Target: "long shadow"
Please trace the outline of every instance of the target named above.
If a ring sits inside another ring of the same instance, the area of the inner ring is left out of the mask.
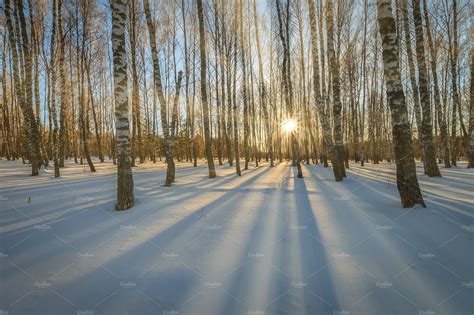
[[[309,278],[305,291],[305,300],[304,309],[306,314],[315,314],[320,313],[329,314],[339,309],[339,304],[338,295],[334,286],[334,280],[331,269],[328,267],[315,274],[314,273],[330,263],[328,259],[326,250],[322,244],[316,241],[306,233],[298,232],[298,243],[299,251],[302,255],[299,260],[301,272],[304,278]],[[295,197],[295,205],[297,213],[297,225],[301,227],[306,227],[308,233],[320,240],[322,239],[317,220],[308,197],[308,190],[304,179],[301,179],[294,177]]]
[[[91,210],[95,210],[108,212],[110,210],[110,215],[120,221],[117,212],[113,211],[113,202],[110,201],[111,196],[104,196],[102,191],[94,191],[84,194],[88,197],[93,198],[95,204],[91,205],[84,204],[84,207],[72,212],[66,212],[65,216],[60,215],[60,217],[53,220],[41,220],[42,217],[59,212],[63,209],[64,204],[56,203],[51,207],[47,205],[46,210],[42,210],[41,213],[34,212],[32,213],[28,210],[20,209],[23,211],[27,211],[29,217],[35,220],[38,220],[37,225],[41,224],[50,225],[62,219],[67,219],[75,215],[79,212]],[[215,186],[229,182],[236,178],[234,176],[227,176],[217,181],[207,180]],[[24,221],[24,217],[19,215],[12,209],[9,213],[18,219],[15,219],[8,220],[9,225],[10,225]],[[195,187],[191,189],[193,192],[187,195],[185,199],[190,199],[206,191],[199,187]],[[28,226],[20,229],[9,231],[8,235],[31,231],[33,226]],[[183,187],[176,186],[173,188],[159,190],[171,195],[176,193],[177,190],[183,189]],[[160,206],[171,206],[174,204],[179,204],[180,200],[174,201],[160,200]],[[137,185],[142,185],[142,179],[138,178]],[[28,205],[29,208],[40,206],[37,204],[33,205]],[[146,197],[151,197],[150,202],[153,203],[153,194]],[[49,199],[47,202],[43,202],[44,205],[51,203]],[[138,202],[136,206],[139,207],[140,198],[138,198]],[[105,202],[101,202],[105,198],[109,199]],[[215,190],[225,192],[229,190]],[[132,209],[128,211],[133,211],[137,209]],[[68,198],[64,201],[70,201]],[[75,198],[73,195],[71,200]],[[79,205],[80,208],[83,205]]]
[[[100,226],[92,233],[83,236],[82,240],[68,240],[67,231],[64,232],[65,236],[59,233],[69,244],[76,246],[77,243],[82,244],[99,244],[103,241],[109,240],[116,234],[120,232],[119,225],[136,225],[140,226],[141,221],[154,213],[157,207],[153,206],[152,208],[144,209],[141,206],[141,213],[136,212],[134,213],[128,212],[121,216],[113,210],[110,210],[115,219],[110,218],[109,222],[111,222],[108,229],[104,229],[104,226]],[[56,249],[43,249],[40,257],[36,256],[31,258],[29,263],[25,262],[27,266],[37,261],[46,260]],[[108,208],[113,208],[113,202],[108,202],[108,207],[101,209],[105,204],[97,205],[92,205],[80,211],[91,211],[108,212]],[[159,207],[170,207],[177,206],[185,200],[179,199],[175,200],[160,201]],[[194,189],[193,193],[186,196],[186,200],[192,199],[209,190]],[[185,218],[187,220],[199,219],[203,211],[202,207],[198,214],[192,213]],[[34,249],[34,245],[27,242],[21,246],[25,250]],[[35,225],[49,225],[54,223],[51,220],[39,222]],[[35,232],[31,225],[22,229],[25,232]],[[77,212],[67,213],[67,219],[72,220]],[[233,177],[225,178],[226,181],[231,181],[239,178]],[[53,225],[50,231],[58,233],[56,228]],[[16,231],[11,231],[8,235],[12,235]],[[231,193],[228,189],[222,192]],[[126,214],[138,215],[131,217]],[[105,218],[108,218],[107,213],[104,213]],[[263,175],[265,169],[261,169]],[[90,248],[86,250],[95,250]],[[113,230],[114,225],[117,227]],[[20,217],[20,221],[24,218]],[[170,192],[173,192],[172,187]],[[53,220],[56,221],[62,218]],[[256,177],[253,181],[257,180]],[[64,216],[62,219],[66,219]],[[134,209],[128,210],[133,211]]]
[[[200,219],[205,217],[209,220],[212,214],[214,220],[219,214],[219,210],[228,203],[237,202],[240,196],[229,190],[226,194],[197,210],[189,214],[182,219],[171,226],[150,237],[137,245],[132,245],[133,247],[103,263],[110,269],[114,270],[118,268],[126,269],[127,273],[138,275],[146,271],[145,268],[153,267],[153,262],[160,262],[162,253],[173,249],[172,245],[180,239],[187,238],[192,239],[193,236],[199,233],[203,228],[197,225],[205,223]],[[186,281],[177,281],[181,286],[170,288],[170,284],[166,285],[161,281],[154,282],[148,286],[154,290],[158,284],[158,292],[161,296],[154,296],[162,305],[167,306],[179,305],[187,298],[196,285],[199,278],[198,274],[194,271],[186,267],[179,267],[178,270],[173,271],[168,275],[161,273],[157,277],[169,277],[182,275]],[[93,270],[92,272],[70,280],[70,282],[64,284],[61,289],[64,292],[73,288],[81,287],[81,283],[86,279],[94,278],[93,274],[99,275],[104,272],[100,270]],[[268,169],[264,169],[262,172],[244,181],[241,186],[247,186],[256,181],[265,174]],[[87,301],[87,297],[91,294],[77,290],[73,290],[71,294],[75,296],[77,300]],[[156,252],[150,252],[150,244],[145,242],[153,242],[156,246]],[[134,265],[132,261],[140,262],[145,261],[149,265]],[[227,213],[220,213],[221,217],[227,215]],[[200,251],[196,247],[195,251]]]
[[[271,307],[271,301],[285,293],[288,289],[290,280],[273,266],[276,264],[280,265],[283,259],[287,257],[287,253],[281,250],[276,241],[281,238],[279,234],[286,234],[287,230],[287,226],[285,221],[280,214],[281,206],[286,199],[283,193],[277,199],[269,195],[265,196],[258,211],[259,213],[249,231],[247,241],[240,252],[238,261],[242,262],[242,267],[232,274],[226,287],[230,296],[224,296],[224,301],[220,302],[220,307],[214,311],[218,314],[242,314],[262,311],[267,312]],[[272,310],[269,314],[275,314]]]
[[[460,198],[446,196],[446,194],[435,192],[432,190],[439,190],[439,187],[430,187],[431,182],[420,182],[421,189],[428,207],[428,208],[439,207],[443,208],[443,211],[449,211],[451,216],[454,216],[459,222],[472,222],[473,219],[474,207],[470,207],[468,203],[458,199]],[[386,185],[386,181],[384,179],[377,176],[373,177],[371,171],[358,171],[356,173],[358,177],[368,181],[376,185],[370,185],[366,183],[358,183],[364,186],[379,193],[373,196],[374,199],[376,195],[378,197],[384,194],[383,190],[377,189],[377,185]],[[465,197],[469,197],[473,194],[464,194],[458,191],[454,191],[454,193]],[[442,184],[445,179],[443,178],[435,178],[439,184]],[[396,183],[390,181],[390,185],[395,190]],[[395,191],[394,195],[398,196],[398,192]]]
[[[393,282],[397,292],[386,291],[376,288],[370,299],[370,304],[366,301],[357,306],[363,309],[369,307],[373,310],[384,309],[389,305],[397,312],[406,312],[412,308],[411,304],[399,296],[399,292],[417,303],[437,303],[456,290],[452,280],[459,280],[441,267],[448,266],[460,274],[468,274],[470,268],[467,257],[460,258],[460,252],[466,253],[471,242],[468,233],[459,233],[459,227],[447,222],[446,218],[434,214],[428,209],[411,209],[401,212],[399,207],[394,207],[394,211],[409,214],[391,222],[375,221],[380,225],[388,223],[391,228],[390,232],[376,232],[367,245],[360,246],[356,251],[349,251],[358,264],[380,279],[388,279]],[[357,205],[365,201],[367,213],[386,212],[387,208],[377,210],[377,205],[383,204],[383,200],[378,201],[379,196],[372,194],[370,195],[361,195]],[[434,252],[438,258],[431,263],[421,260],[417,257],[418,252]],[[442,245],[453,236],[457,234],[456,245],[452,247]],[[453,313],[447,310],[454,305],[459,309],[463,307],[456,304],[451,305],[446,303],[447,308],[440,313]],[[345,188],[344,183],[333,183],[337,188],[343,190]],[[423,225],[433,228],[420,228],[420,221]],[[440,308],[432,304],[431,308],[436,310]],[[400,275],[396,274],[396,270],[401,270]],[[388,297],[384,292],[392,293]],[[373,215],[374,218],[384,218]],[[410,267],[416,262],[416,267]],[[387,304],[381,303],[385,299]],[[442,265],[437,265],[438,260]],[[354,224],[358,224],[354,219]],[[397,304],[392,304],[398,300]]]
[[[372,168],[368,168],[356,167],[348,170],[348,172],[354,174],[356,178],[360,178],[359,177],[368,181],[376,182],[378,180],[391,184],[395,186],[396,184],[396,173],[395,169]],[[430,188],[438,189],[437,185],[451,184],[451,181],[456,180],[456,185],[460,185],[473,187],[474,185],[472,183],[468,183],[460,182],[460,177],[451,178],[450,173],[445,173],[440,177],[433,177],[431,178],[423,174],[419,174],[418,177],[422,190]],[[465,195],[470,196],[469,193]],[[461,192],[455,192],[461,194]]]
[[[365,215],[370,220],[369,225],[365,224],[365,229],[372,230],[378,225],[380,226],[387,225],[391,226],[401,234],[408,233],[414,233],[419,235],[414,236],[417,242],[424,244],[431,244],[433,240],[439,237],[445,237],[445,231],[451,231],[452,227],[448,221],[449,217],[436,216],[426,218],[433,220],[437,218],[437,223],[446,225],[446,229],[442,229],[435,235],[431,234],[423,235],[416,232],[421,230],[415,225],[420,223],[418,220],[413,221],[409,219],[414,216],[427,215],[434,214],[428,209],[416,208],[418,209],[402,209],[398,202],[398,193],[395,187],[391,194],[376,185],[372,185],[370,189],[378,193],[364,193],[365,188],[360,189],[355,193],[351,192],[350,187],[346,186],[351,180],[350,178],[341,183],[329,183],[322,181],[317,181],[322,186],[327,185],[331,190],[334,186],[338,195],[347,196],[347,200],[338,201],[340,206],[350,208]],[[460,222],[472,222],[472,218],[468,219]],[[386,197],[390,197],[395,202],[390,202]],[[317,178],[319,174],[314,174]],[[379,185],[383,185],[379,180]],[[412,227],[409,230],[408,226]]]
[[[104,191],[102,187],[98,182],[109,181],[114,174],[104,175],[93,182],[99,189],[92,191],[86,191],[84,196],[77,196],[77,192],[81,191],[77,185],[81,185],[85,182],[89,182],[92,178],[85,178],[68,180],[63,182],[58,182],[66,187],[66,194],[70,195],[71,201],[79,197],[84,197],[91,198],[95,201],[95,205],[91,205],[91,208],[103,208],[112,210],[113,204],[108,201],[115,192],[104,196]],[[142,172],[136,178],[136,187],[148,187],[147,183],[150,182],[160,187],[146,196],[152,198],[158,194],[164,194],[171,195],[176,193],[177,191],[187,189],[187,187],[193,188],[194,192],[188,195],[187,198],[191,198],[200,193],[198,188],[203,189],[202,182],[190,184],[178,184],[170,188],[164,188],[161,184],[157,184],[155,178],[143,178],[142,174],[155,175],[157,172]],[[35,224],[51,224],[52,220],[41,220],[41,217],[50,214],[57,212],[63,209],[63,205],[59,204],[53,205],[53,209],[47,204],[52,201],[49,200],[38,203],[33,198],[34,204],[24,206],[26,206],[44,209],[39,212],[28,213],[28,216],[39,221]],[[212,179],[204,178],[204,183],[208,183],[212,186],[217,186],[231,181],[236,177],[231,174],[217,179]],[[15,216],[12,219],[2,220],[2,224],[6,223],[10,225],[24,221],[24,217],[18,214],[15,210],[9,212]],[[185,176],[193,176],[203,168],[197,168],[189,167]],[[9,199],[14,199],[15,195],[19,194],[24,195],[26,191],[20,190],[11,195]],[[36,194],[43,189],[49,190],[49,188],[36,188],[32,193]],[[254,168],[244,174],[245,175],[261,168]],[[140,204],[140,197],[136,198],[137,208]],[[22,230],[27,231],[32,227],[27,227]],[[74,215],[75,213],[67,212],[67,215]],[[15,207],[22,211],[22,207]],[[9,234],[16,232],[13,229]],[[106,198],[107,202],[101,202]],[[106,185],[111,185],[114,183],[109,183]],[[161,199],[160,203],[165,203]],[[148,202],[154,202],[152,199]],[[136,210],[132,208],[130,211]],[[56,181],[54,185],[58,184]],[[70,201],[68,198],[66,201]]]
[[[332,197],[334,202],[337,202],[346,207],[351,207],[355,206],[354,200],[358,200],[362,203],[357,203],[359,211],[363,211],[366,216],[370,217],[378,223],[382,224],[399,216],[403,210],[396,195],[396,188],[393,188],[394,194],[389,193],[385,188],[387,184],[382,181],[378,181],[379,185],[373,185],[369,189],[378,193],[370,193],[370,199],[364,199],[365,194],[366,195],[369,188],[353,179],[349,178],[341,182],[334,182],[334,180],[323,180],[325,177],[314,170],[310,170],[310,172],[313,177],[317,179],[317,183],[324,189],[333,195]],[[375,204],[383,207],[383,211],[382,211],[371,206]],[[356,184],[364,186],[363,188],[354,189],[353,184]]]

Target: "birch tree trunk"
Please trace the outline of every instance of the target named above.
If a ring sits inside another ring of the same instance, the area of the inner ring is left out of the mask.
[[[11,12],[10,0],[5,0],[5,14],[9,37],[9,42],[13,67],[13,77],[17,85],[15,90],[18,101],[24,117],[24,125],[26,133],[27,149],[32,169],[32,176],[39,175],[39,170],[41,166],[41,155],[39,130],[33,109],[32,92],[31,58],[24,14],[22,1],[17,1],[20,22],[16,29],[22,28],[21,36],[22,40],[18,39],[18,48],[20,52],[20,57],[17,53],[17,43],[15,39],[15,29],[13,25],[12,13]],[[22,65],[21,56],[22,50],[25,57],[25,63],[24,68],[20,73],[20,66]]]
[[[429,49],[431,57],[431,69],[433,81],[434,93],[434,100],[437,119],[440,130],[441,139],[440,140],[441,154],[444,160],[445,165],[446,169],[451,167],[449,156],[448,135],[445,117],[444,118],[439,87],[438,79],[438,75],[436,67],[437,57],[437,52],[434,46],[432,37],[428,11],[427,6],[428,4],[426,0],[424,0],[423,4],[425,21],[428,44]]]
[[[224,89],[221,90],[221,87],[224,86],[223,72],[221,70],[222,61],[221,63],[219,59],[221,55],[220,50],[222,49],[221,42],[221,35],[219,19],[218,2],[217,0],[213,0],[214,22],[214,58],[215,84],[216,106],[217,137],[217,156],[219,165],[223,165],[223,153],[224,149],[225,129],[225,121],[223,121],[225,104],[225,98]],[[222,77],[219,77],[219,72],[221,72],[220,75]],[[221,84],[220,86],[219,81]]]
[[[92,80],[90,70],[91,56],[90,56],[86,66],[86,70],[88,86],[88,90],[90,105],[92,112],[92,117],[94,122],[95,130],[95,134],[97,147],[97,151],[100,162],[104,162],[104,157],[102,151],[101,139],[100,135],[100,131],[96,110],[96,103],[94,103],[94,100],[92,90]]]
[[[225,3],[221,3],[220,20],[220,32],[221,30],[219,51],[220,55],[221,87],[222,102],[221,121],[221,125],[223,129],[223,143],[225,140],[226,154],[228,160],[229,166],[233,166],[233,161],[231,139],[231,124],[232,118],[231,92],[229,78],[229,70],[228,56],[230,53],[228,50],[228,45],[227,40],[225,14],[226,7]]]
[[[236,97],[237,91],[236,92],[237,71],[238,55],[237,42],[238,38],[236,33],[237,26],[237,22],[234,18],[233,29],[234,33],[233,38],[233,46],[234,46],[233,50],[234,54],[233,63],[233,86],[232,86],[233,118],[234,152],[235,161],[236,167],[236,174],[241,177],[240,158],[239,142],[238,125],[238,119],[237,121],[238,114],[238,110]]]
[[[65,36],[62,30],[62,6],[63,0],[59,0],[58,7],[58,30],[59,52],[59,60],[58,60],[60,83],[60,118],[59,125],[60,123],[59,138],[59,166],[64,168],[65,150],[66,134],[67,96],[66,71],[66,65],[64,61],[65,55]]]
[[[54,168],[55,178],[60,177],[59,165],[58,156],[59,151],[58,148],[58,134],[59,128],[57,115],[56,102],[56,62],[56,44],[57,22],[57,0],[53,0],[52,7],[52,26],[50,46],[50,55],[51,87],[51,111],[54,125],[53,132],[53,154]]]
[[[362,48],[362,74],[363,78],[362,91],[362,98],[359,123],[360,122],[359,130],[360,130],[359,136],[359,140],[360,146],[359,147],[360,163],[363,167],[366,159],[365,148],[364,136],[365,132],[365,117],[367,81],[367,77],[366,56],[367,56],[366,49],[367,32],[368,16],[368,0],[364,0],[364,26]]]
[[[468,159],[469,163],[468,164],[468,168],[474,168],[474,48],[471,48],[471,52],[470,73],[470,108],[469,115],[470,113],[469,121],[468,148],[469,150],[468,155],[469,153]]]
[[[249,106],[247,86],[247,74],[245,54],[246,50],[244,39],[244,34],[243,11],[243,2],[244,1],[240,0],[239,12],[240,24],[239,28],[240,42],[240,48],[242,71],[242,81],[241,85],[242,89],[243,113],[244,131],[243,139],[244,153],[244,170],[248,170],[249,156],[249,150],[248,146],[249,140]]]
[[[311,47],[313,80],[313,94],[321,125],[323,134],[323,141],[327,149],[331,156],[330,158],[334,161],[333,157],[334,151],[331,132],[331,128],[325,112],[324,100],[321,94],[319,63],[318,43],[317,39],[316,20],[315,8],[313,0],[307,0],[309,13],[311,40]],[[333,170],[336,182],[343,179],[334,164],[333,166]]]
[[[209,178],[215,178],[216,174],[212,150],[212,139],[210,133],[210,125],[208,101],[207,90],[207,76],[206,78],[207,71],[207,67],[206,46],[205,37],[204,18],[202,0],[197,0],[197,8],[199,27],[200,49],[200,61],[201,65],[200,74],[201,100],[203,112],[204,127],[205,147],[208,166],[209,174]]]
[[[456,129],[457,127],[456,114],[460,105],[459,100],[459,95],[457,83],[457,64],[458,54],[457,15],[457,0],[453,0],[453,37],[451,42],[451,37],[448,32],[449,44],[450,44],[449,51],[450,66],[451,72],[452,100],[453,108],[452,106],[451,137],[451,163],[453,166],[457,166],[457,136]]]
[[[82,24],[81,44],[79,46],[79,36],[77,36],[77,56],[78,60],[77,65],[78,77],[77,84],[78,82],[79,104],[79,124],[82,150],[81,159],[81,165],[83,160],[83,155],[85,157],[91,172],[96,172],[90,153],[88,137],[89,136],[88,111],[88,103],[86,109],[85,80],[85,67],[87,56],[86,51],[88,42],[90,39],[88,35],[90,9],[88,2],[81,2],[82,7],[77,10],[81,11],[83,23]],[[79,20],[76,23],[77,32],[79,32]]]
[[[136,135],[136,139],[133,139],[133,145],[134,149],[138,149],[138,154],[140,163],[144,163],[143,147],[141,131],[141,121],[140,119],[141,115],[140,108],[139,87],[137,67],[136,56],[137,27],[136,17],[137,13],[136,7],[136,1],[130,1],[130,28],[129,32],[130,42],[131,57],[132,77],[132,108],[133,124],[136,128],[134,130]],[[132,156],[134,159],[134,152],[132,152]],[[131,162],[134,164],[134,161]]]
[[[408,0],[402,0],[402,9],[401,7],[403,25],[407,55],[409,77],[412,90],[414,110],[417,129],[418,131],[418,138],[421,148],[421,158],[424,164],[425,170],[426,173],[426,165],[424,155],[424,147],[422,133],[423,135],[422,117],[420,99],[419,87],[417,83],[416,76],[415,67],[412,48],[412,44],[408,14],[408,8],[407,4]]]
[[[329,60],[329,65],[332,77],[333,110],[334,130],[334,139],[335,145],[332,159],[334,172],[336,181],[341,181],[345,175],[345,170],[343,162],[343,145],[342,132],[341,117],[342,105],[340,95],[340,86],[339,63],[335,54],[334,41],[334,27],[332,6],[333,8],[332,0],[327,1],[327,40]]]
[[[185,107],[186,113],[185,126],[186,148],[186,154],[191,161],[192,157],[191,140],[190,141],[191,133],[190,135],[191,119],[191,114],[189,96],[189,80],[190,76],[189,61],[188,43],[187,26],[187,18],[186,5],[184,0],[181,0],[182,29],[183,31],[184,56],[185,78]]]
[[[416,39],[416,52],[419,75],[419,88],[422,111],[422,128],[421,133],[424,158],[425,172],[429,177],[441,176],[436,160],[435,150],[433,141],[432,130],[432,118],[430,102],[430,98],[428,84],[428,72],[425,59],[424,38],[420,6],[420,0],[413,0],[413,13],[415,25]]]
[[[285,26],[283,22],[283,16],[279,0],[276,0],[276,5],[279,28],[279,35],[283,48],[282,80],[283,93],[287,114],[289,119],[294,119],[293,91],[291,81],[291,69],[289,29],[290,25],[289,16],[289,1],[286,5],[286,18],[287,18]],[[295,133],[298,132],[295,130],[289,130],[290,152],[292,162],[292,166],[296,166],[298,172],[297,177],[302,178],[303,177],[301,165],[299,157],[299,152],[297,140]]]
[[[116,131],[117,169],[118,173],[117,182],[117,201],[116,210],[125,210],[133,206],[134,202],[133,185],[134,187],[132,170],[131,166],[129,128],[128,95],[127,61],[125,39],[125,27],[127,16],[127,0],[111,0],[112,16],[112,37],[113,59],[114,84]]]
[[[416,175],[416,167],[412,143],[412,136],[408,118],[408,113],[405,98],[402,88],[399,61],[399,47],[394,18],[393,18],[390,0],[377,0],[377,8],[379,29],[382,40],[383,48],[383,57],[384,75],[386,86],[386,94],[392,117],[392,130],[394,145],[394,149],[397,173],[397,187],[400,194],[402,206],[405,208],[420,205],[425,206]]]
[[[160,105],[161,122],[165,141],[165,154],[167,166],[167,171],[165,183],[165,187],[170,187],[175,178],[172,170],[174,164],[172,152],[172,142],[170,138],[170,128],[168,123],[167,102],[164,94],[161,77],[160,66],[155,36],[155,27],[152,18],[148,0],[143,0],[148,29],[153,63],[153,72],[154,82]]]
[[[171,131],[170,140],[165,140],[170,142],[169,146],[170,148],[170,155],[173,156],[173,152],[174,146],[176,142],[176,128],[173,126],[176,126],[178,117],[178,105],[180,93],[180,89],[183,75],[182,71],[179,71],[177,80],[172,112]],[[173,159],[170,159],[172,163],[167,165],[168,168],[167,171],[172,182],[174,182],[175,178],[176,169],[175,164]]]
[[[256,1],[253,1],[253,7],[254,21],[256,41],[258,62],[259,68],[259,91],[260,103],[262,108],[265,127],[266,138],[268,154],[270,159],[270,166],[273,167],[274,166],[273,147],[272,143],[273,141],[272,133],[270,129],[270,120],[268,112],[267,101],[266,89],[263,72],[263,68],[261,48],[260,43],[259,28]]]

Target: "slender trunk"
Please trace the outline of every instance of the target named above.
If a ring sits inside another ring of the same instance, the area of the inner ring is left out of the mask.
[[[248,100],[247,81],[247,77],[245,53],[244,31],[243,16],[243,2],[244,1],[240,0],[240,12],[239,10],[240,24],[239,30],[240,38],[240,48],[242,68],[242,91],[243,113],[244,133],[243,137],[244,155],[245,162],[244,165],[244,170],[248,170],[249,156],[249,150],[248,146],[249,138],[249,109]]]
[[[90,155],[88,138],[89,134],[88,115],[88,105],[86,109],[86,100],[84,88],[85,82],[84,78],[85,64],[87,61],[87,56],[86,52],[87,40],[90,40],[88,31],[89,5],[87,2],[83,2],[82,12],[83,16],[82,17],[83,21],[81,38],[82,38],[81,45],[77,47],[78,63],[77,61],[78,75],[79,111],[79,124],[82,148],[81,163],[84,155],[85,157],[91,172],[95,172],[96,170]],[[76,28],[80,28],[77,24]],[[77,39],[77,40],[79,44],[79,39]]]
[[[136,57],[136,42],[137,38],[136,23],[136,17],[137,13],[135,8],[136,2],[134,1],[130,1],[130,28],[129,32],[130,40],[131,60],[132,74],[132,111],[134,131],[133,145],[134,149],[138,149],[138,154],[140,163],[144,163],[143,147],[141,131],[141,122],[140,118],[141,116],[140,109],[139,88],[138,75]],[[135,151],[132,151],[132,156],[134,156]],[[134,164],[134,161],[131,162]]]
[[[451,78],[452,90],[452,100],[453,108],[452,106],[451,139],[451,164],[457,167],[457,139],[456,135],[457,121],[456,116],[457,112],[457,108],[460,106],[458,89],[457,82],[457,69],[458,49],[457,26],[457,0],[453,0],[453,38],[452,43],[450,39],[449,55],[450,59]]]
[[[32,92],[31,58],[29,42],[26,30],[26,24],[24,14],[22,1],[16,1],[18,7],[20,24],[16,29],[21,28],[21,33],[22,43],[18,38],[18,43],[16,42],[14,34],[15,34],[11,12],[10,0],[5,0],[5,14],[9,37],[9,41],[12,60],[14,81],[16,82],[16,92],[18,101],[24,116],[24,126],[25,128],[28,154],[32,168],[32,176],[39,175],[39,170],[41,166],[41,156],[39,131],[36,118],[33,111]],[[22,50],[25,57],[24,68],[20,74],[21,56]],[[20,56],[17,53],[17,43],[19,52]]]
[[[173,156],[173,150],[176,143],[176,130],[175,125],[176,127],[178,116],[178,106],[180,91],[181,84],[183,73],[180,71],[177,78],[175,94],[173,105],[172,113],[171,132],[170,139],[166,140],[169,144],[170,155]],[[175,174],[176,170],[175,164],[173,159],[171,159],[171,163],[167,163],[167,173],[173,183],[175,180]]]
[[[434,100],[438,125],[439,125],[441,138],[440,140],[441,154],[445,164],[446,169],[451,167],[449,156],[448,137],[446,122],[444,117],[443,112],[441,101],[438,79],[438,73],[436,68],[437,56],[437,51],[434,47],[431,31],[427,6],[428,4],[426,0],[424,0],[423,4],[427,38],[428,42],[428,45],[431,57],[431,69],[433,81],[434,91]]]
[[[342,106],[340,94],[340,86],[339,63],[336,54],[334,44],[334,26],[332,8],[332,0],[327,1],[326,21],[327,25],[327,40],[329,60],[329,65],[332,76],[333,111],[333,118],[334,122],[333,126],[334,130],[334,140],[335,144],[334,153],[332,158],[335,177],[337,181],[341,181],[346,176],[343,161],[344,152],[343,146],[342,131],[341,118]]]
[[[263,112],[267,147],[267,151],[270,158],[270,166],[273,167],[274,163],[272,139],[272,134],[270,128],[270,120],[268,112],[267,104],[267,100],[266,89],[263,72],[262,54],[261,51],[259,31],[259,27],[256,2],[257,1],[253,1],[254,24],[255,28],[256,39],[257,53],[259,69],[259,94],[261,107]]]
[[[216,177],[216,173],[214,163],[212,149],[212,139],[210,133],[210,125],[208,101],[207,90],[207,76],[206,78],[207,71],[207,67],[206,46],[205,39],[204,18],[202,0],[197,0],[197,9],[199,25],[200,51],[200,58],[201,68],[200,75],[201,83],[200,81],[201,91],[201,101],[203,113],[204,127],[205,147],[209,173],[209,178],[213,178]]]
[[[59,151],[58,148],[58,131],[59,127],[58,122],[56,104],[56,54],[56,50],[57,14],[57,0],[53,0],[52,7],[52,26],[50,48],[50,60],[51,82],[51,90],[50,94],[51,100],[51,109],[52,117],[54,125],[53,134],[53,155],[55,178],[60,177],[59,165],[58,156]]]
[[[424,158],[423,160],[425,167],[425,172],[429,177],[437,176],[441,176],[436,160],[435,150],[433,141],[432,130],[432,118],[430,102],[430,98],[428,84],[428,72],[425,59],[424,38],[420,6],[419,0],[412,0],[413,6],[413,13],[415,25],[416,39],[416,52],[419,75],[419,88],[422,111],[422,128],[421,133]]]
[[[59,0],[58,9],[58,28],[59,50],[59,65],[60,87],[60,120],[59,143],[59,166],[64,167],[65,152],[66,130],[67,92],[66,77],[66,65],[64,61],[65,55],[64,47],[65,43],[65,36],[62,30],[62,6],[63,0]]]
[[[166,162],[168,166],[165,183],[165,187],[170,187],[174,179],[174,177],[169,167],[174,165],[172,150],[172,142],[170,138],[170,127],[168,123],[167,103],[164,94],[161,77],[160,66],[155,36],[156,36],[154,23],[151,14],[148,0],[144,0],[144,6],[148,29],[153,63],[153,76],[156,90],[160,104],[161,121],[165,143],[165,152]]]
[[[468,153],[468,168],[474,168],[474,48],[471,48],[471,52],[470,75],[470,108],[469,115],[470,113],[469,122],[469,129],[468,148],[469,152]]]
[[[184,50],[184,55],[185,77],[185,105],[186,113],[185,126],[186,148],[186,154],[189,160],[192,159],[191,143],[192,141],[190,138],[191,118],[191,114],[189,96],[189,79],[190,75],[189,64],[188,57],[189,59],[188,46],[187,29],[187,25],[185,1],[181,0],[181,8],[183,36]]]
[[[130,154],[129,123],[127,84],[128,86],[127,69],[127,64],[125,38],[125,25],[127,17],[127,4],[126,0],[111,0],[112,14],[112,38],[113,58],[114,84],[116,131],[117,163],[118,176],[117,177],[117,201],[116,210],[125,210],[133,206],[134,202],[133,186],[134,186]]]
[[[236,166],[236,174],[241,177],[240,159],[239,146],[238,123],[237,119],[238,115],[238,110],[236,97],[237,91],[236,92],[237,62],[238,58],[237,41],[237,37],[234,33],[234,43],[233,78],[232,100],[233,104],[233,123],[234,145],[234,151]],[[238,26],[234,25],[234,30]],[[236,23],[234,20],[234,24]]]
[[[290,23],[289,16],[289,2],[287,2],[286,9],[286,16],[285,31],[284,29],[281,9],[279,0],[276,0],[276,4],[279,27],[279,36],[282,43],[283,49],[282,81],[283,91],[286,108],[289,119],[294,119],[293,97],[293,93],[291,79],[291,69],[290,50],[289,27]],[[292,165],[297,167],[299,178],[303,177],[299,156],[297,139],[296,136],[296,129],[289,132],[289,141],[290,141]]]
[[[326,167],[327,161],[323,152],[327,151],[331,153],[331,159],[334,161],[332,157],[334,150],[332,140],[330,125],[325,112],[325,107],[323,97],[321,94],[319,64],[319,59],[316,24],[315,8],[312,0],[307,0],[309,13],[311,37],[311,48],[313,72],[313,90],[314,99],[318,112],[323,134],[323,150],[321,150],[323,163]],[[342,180],[338,171],[334,166],[333,170],[336,181]]]
[[[100,130],[97,117],[96,108],[96,103],[94,103],[94,100],[92,90],[92,82],[90,72],[90,59],[89,62],[86,67],[87,76],[88,84],[88,92],[90,101],[90,105],[92,110],[94,124],[95,130],[96,141],[97,145],[98,155],[100,162],[104,162],[104,157],[102,151],[101,139],[100,134]]]
[[[384,74],[386,85],[386,92],[392,118],[392,129],[397,175],[397,186],[401,199],[401,203],[404,208],[417,206],[417,204],[425,206],[416,175],[416,167],[413,150],[411,129],[409,125],[407,108],[402,86],[401,79],[399,61],[399,49],[398,38],[396,34],[395,22],[392,13],[391,4],[391,0],[377,0],[377,7],[379,31],[382,38],[383,48],[383,56]]]
[[[231,168],[233,165],[233,154],[231,138],[232,136],[233,118],[232,91],[231,68],[232,70],[231,60],[233,43],[232,38],[227,42],[227,35],[225,31],[224,24],[224,12],[222,12],[222,20],[223,40],[223,45],[225,49],[226,82],[227,96],[227,121],[226,142],[228,163]],[[224,5],[221,7],[224,8]]]
[[[412,44],[408,14],[408,8],[407,4],[408,0],[402,0],[402,9],[401,9],[403,20],[402,18],[405,37],[405,44],[407,52],[408,69],[410,81],[414,103],[414,111],[418,134],[418,138],[421,148],[421,158],[424,164],[425,172],[427,167],[424,156],[425,154],[424,150],[423,137],[422,115],[420,102],[420,98],[419,87],[417,83],[416,76],[415,67],[412,48]]]

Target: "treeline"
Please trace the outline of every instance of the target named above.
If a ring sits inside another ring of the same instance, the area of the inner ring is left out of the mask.
[[[396,161],[398,184],[403,206],[423,204],[416,177],[414,159],[422,160],[427,176],[441,176],[440,168],[455,166],[460,159],[467,159],[469,167],[474,167],[473,51],[474,7],[471,1],[383,0],[336,1],[328,0],[166,0],[158,2],[143,0],[101,2],[94,0],[5,0],[2,6],[1,52],[2,86],[1,111],[1,156],[9,160],[21,159],[32,166],[32,175],[38,175],[41,166],[53,165],[57,178],[66,160],[74,159],[75,163],[87,163],[91,171],[95,172],[95,164],[109,159],[118,164],[119,190],[118,210],[133,206],[133,181],[131,168],[147,161],[165,160],[168,168],[165,185],[170,187],[175,178],[175,160],[196,163],[201,157],[207,160],[210,178],[216,176],[214,163],[234,165],[238,176],[253,163],[291,160],[299,177],[303,176],[301,163],[320,163],[326,167],[332,165],[335,181],[342,181],[351,160],[360,164]],[[287,129],[288,121],[297,128]]]

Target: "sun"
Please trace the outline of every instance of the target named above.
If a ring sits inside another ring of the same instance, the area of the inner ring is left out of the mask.
[[[282,128],[285,132],[290,133],[296,130],[297,126],[297,125],[296,121],[292,119],[287,119],[289,120],[284,121],[282,125]]]

